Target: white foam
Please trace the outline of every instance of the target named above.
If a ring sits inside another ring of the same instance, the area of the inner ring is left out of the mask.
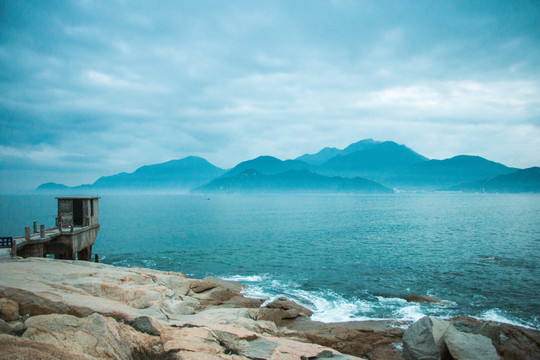
[[[249,275],[245,276],[241,275],[234,275],[230,276],[226,276],[220,278],[231,281],[242,282],[262,282],[265,276],[257,275]]]
[[[532,329],[536,329],[538,328],[531,325],[533,324],[529,324],[514,320],[510,319],[503,311],[497,308],[495,308],[486,311],[478,316],[474,317],[481,320],[491,321],[524,327]]]

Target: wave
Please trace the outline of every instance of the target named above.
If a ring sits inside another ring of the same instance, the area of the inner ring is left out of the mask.
[[[374,320],[389,320],[395,322],[395,326],[406,328],[412,323],[425,316],[434,316],[438,318],[447,319],[461,315],[465,315],[462,308],[457,303],[450,301],[444,301],[440,303],[421,303],[407,302],[404,298],[377,296],[365,292],[361,297],[347,297],[330,290],[306,290],[297,282],[290,280],[280,280],[274,279],[268,274],[260,275],[236,275],[221,277],[225,279],[244,283],[246,287],[243,293],[246,297],[267,299],[266,304],[282,296],[286,297],[308,308],[315,313],[310,317],[314,320],[327,323]],[[498,309],[492,309],[473,317],[483,320],[493,321],[527,327],[534,329],[538,329],[538,320],[532,323],[513,318]]]
[[[346,297],[331,290],[308,290],[302,289],[301,285],[291,280],[277,280],[266,274],[260,275],[232,275],[221,277],[227,280],[237,281],[245,284],[246,288],[243,292],[244,296],[254,298],[267,298],[267,303],[284,296],[308,308],[314,312],[311,319],[327,323],[334,322],[360,321],[373,320],[388,320],[411,323],[427,315],[440,315],[441,311],[451,307],[446,306],[427,304],[408,303],[405,299],[374,296],[366,292],[362,297]],[[451,317],[451,309],[448,309],[446,317]]]
[[[523,321],[519,319],[516,319],[509,315],[504,311],[498,308],[494,308],[486,311],[482,313],[478,316],[472,316],[475,318],[481,320],[491,321],[513,325],[537,330],[539,328],[538,324],[538,320],[535,318],[534,322],[529,322]]]

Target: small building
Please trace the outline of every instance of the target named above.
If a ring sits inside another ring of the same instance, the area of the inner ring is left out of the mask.
[[[99,231],[100,226],[98,217],[99,211],[99,197],[57,197],[58,203],[58,214],[55,227],[45,229],[45,225],[41,225],[39,231],[36,222],[34,222],[34,230],[32,234],[30,227],[26,227],[24,237],[18,237],[13,239],[14,246],[12,253],[18,256],[27,257],[44,257],[48,255],[53,255],[56,259],[75,260],[82,260],[91,261],[92,249]]]
[[[99,224],[98,218],[99,212],[99,208],[98,203],[99,197],[57,197],[58,203],[58,211],[57,226],[61,227],[61,228],[73,226],[77,227],[86,226],[91,226]]]

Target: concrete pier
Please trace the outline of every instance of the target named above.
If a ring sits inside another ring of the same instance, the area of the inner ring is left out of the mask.
[[[33,235],[30,227],[25,227],[25,232],[24,236],[12,238],[15,245],[13,247],[14,255],[25,257],[44,257],[48,255],[54,255],[55,259],[77,260],[91,261],[92,253],[92,248],[98,233],[100,226],[98,219],[98,197],[58,197],[58,218],[57,216],[55,227],[45,228],[45,225],[41,225],[38,232],[37,222],[33,222]]]

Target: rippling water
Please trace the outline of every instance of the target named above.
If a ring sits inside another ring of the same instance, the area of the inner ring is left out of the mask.
[[[94,249],[100,256],[101,262],[122,266],[139,266],[183,272],[195,277],[214,275],[248,284],[247,295],[266,297],[286,295],[315,310],[314,319],[326,321],[384,318],[414,320],[426,314],[446,317],[464,315],[509,322],[540,328],[540,195],[459,194],[396,194],[398,195],[310,196],[273,197],[163,195],[103,196],[100,202],[100,222],[102,226]],[[52,227],[56,213],[56,200],[49,196],[2,196],[1,217],[2,235],[21,235],[33,219]],[[446,300],[437,306],[408,303],[402,299],[410,293],[427,294]]]

